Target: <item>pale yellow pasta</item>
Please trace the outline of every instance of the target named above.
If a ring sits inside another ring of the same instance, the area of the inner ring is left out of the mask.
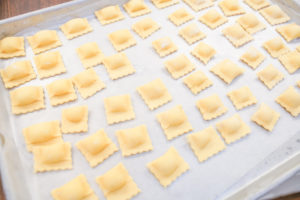
[[[264,103],[262,103],[256,112],[252,115],[251,120],[253,121],[268,131],[272,131],[275,125],[279,119],[280,115],[280,114],[270,107]]]
[[[237,21],[249,34],[253,34],[260,31],[264,30],[266,27],[267,26],[263,23],[259,21],[255,14],[251,13],[248,13],[238,18]]]
[[[24,45],[24,37],[5,37],[0,40],[0,58],[9,58],[21,56],[25,56],[26,55]]]
[[[253,37],[240,26],[240,25],[236,23],[230,26],[229,26],[222,30],[222,32],[225,36],[235,47],[239,47],[244,45],[249,42],[253,40]]]
[[[279,104],[291,114],[292,116],[297,117],[300,113],[300,93],[296,91],[296,90],[294,87],[290,86],[280,95],[276,98],[276,102]]]
[[[69,40],[75,38],[92,31],[93,30],[92,28],[89,24],[86,18],[75,18],[71,20],[70,20],[61,26],[60,27],[60,28],[64,34]]]
[[[148,7],[144,1],[145,0],[128,0],[128,2],[123,5],[124,9],[127,11],[130,16],[131,17],[135,17],[147,14],[151,12],[151,11]]]
[[[179,0],[151,0],[156,7],[161,9],[175,4],[179,3]]]
[[[249,6],[255,10],[259,10],[263,8],[267,7],[271,4],[267,1],[269,0],[245,0],[243,1],[249,5]]]
[[[119,5],[111,5],[113,6],[108,6],[99,10],[95,11],[95,14],[97,18],[103,26],[104,25],[109,24],[123,19],[125,18],[120,9]]]
[[[255,70],[260,64],[264,61],[265,57],[258,49],[252,46],[253,47],[248,48],[244,54],[240,57],[240,60],[247,64],[249,66],[253,69]]]
[[[104,56],[100,49],[99,48],[96,42],[90,42],[82,45],[78,48],[76,50],[82,64],[85,68],[90,68],[97,65],[102,64],[102,61]]]
[[[220,4],[218,4],[226,16],[231,16],[243,14],[245,13],[245,11],[241,6],[239,2],[239,0],[223,0],[218,3]]]
[[[163,187],[167,187],[186,171],[189,170],[189,166],[187,162],[183,159],[174,147],[170,147],[170,149],[163,155],[158,158],[147,164],[147,166],[150,171],[158,180]]]
[[[297,85],[300,89],[300,80],[298,82],[297,80]]]
[[[260,14],[272,25],[276,25],[279,24],[284,23],[290,20],[290,17],[284,12],[282,10],[278,5],[272,5],[260,10]]]
[[[276,31],[282,35],[287,42],[289,42],[296,39],[300,38],[300,25],[299,25],[295,23],[290,23],[292,24],[283,25],[277,28],[276,27]]]
[[[246,107],[253,105],[257,103],[257,99],[256,98],[253,94],[248,86],[244,86],[240,88],[235,90],[230,91],[227,95],[234,105],[237,110],[240,110]]]
[[[195,95],[199,93],[203,90],[213,85],[213,82],[201,71],[199,70],[189,75],[185,78],[183,80],[184,84],[191,90],[194,95],[195,93]]]
[[[172,53],[176,52],[178,48],[172,41],[169,37],[163,37],[161,38],[156,40],[152,42],[152,45],[155,50],[159,55],[160,57],[164,57]]]
[[[36,75],[34,71],[30,61],[28,60],[24,60],[22,61],[18,61],[11,64],[3,69],[0,69],[0,73],[3,81],[6,88],[12,88],[20,85],[36,78]]]
[[[284,79],[284,76],[282,72],[281,72],[277,69],[271,64],[270,64],[262,70],[257,73],[257,75],[260,81],[261,81],[270,89],[272,89],[277,84]]]
[[[283,40],[278,37],[271,39],[263,43],[263,46],[273,58],[277,58],[282,55],[288,53],[290,50],[287,46],[283,41]]]
[[[109,39],[113,46],[118,52],[130,47],[136,45],[136,41],[130,31],[126,29],[120,29],[122,30],[115,31],[111,33],[108,35]]]
[[[179,30],[179,34],[184,40],[190,44],[192,44],[206,37],[206,35],[202,32],[201,31],[199,27],[198,27],[196,23],[190,23],[190,24],[186,26]]]
[[[149,17],[147,17],[137,22],[132,25],[132,29],[141,37],[144,39],[148,37],[155,32],[160,29],[160,25],[155,22],[154,20]]]
[[[210,7],[214,5],[212,0],[183,0],[186,4],[190,6],[194,11],[199,11],[206,8]]]
[[[164,64],[165,67],[174,79],[177,79],[189,73],[195,69],[195,65],[188,59],[188,57],[183,54],[180,54],[176,56],[165,61]]]
[[[228,19],[217,11],[218,10],[214,9],[215,8],[209,10],[200,17],[199,20],[201,22],[208,26],[209,28],[214,29],[220,26],[228,21]]]
[[[75,106],[67,108],[66,108],[62,110],[61,121],[61,129],[63,133],[74,133],[87,132],[88,128],[88,106]]]
[[[289,73],[291,74],[295,73],[299,68],[300,70],[300,52],[296,51],[289,52],[280,56],[279,59],[279,60]]]
[[[214,56],[216,53],[215,49],[211,46],[203,42],[199,42],[191,52],[192,55],[194,56],[204,64],[206,65]]]
[[[168,16],[168,18],[174,25],[178,26],[191,20],[195,17],[189,13],[185,8],[179,8],[179,9],[175,11]]]
[[[135,196],[140,192],[140,190],[130,175],[125,167],[121,162],[114,167],[109,170],[104,174],[96,178],[96,181],[99,186],[104,194],[107,200],[126,200],[130,199]]]
[[[299,53],[300,52],[300,45],[296,47],[296,49]]]

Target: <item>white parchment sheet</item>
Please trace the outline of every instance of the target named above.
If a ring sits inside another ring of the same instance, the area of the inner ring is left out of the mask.
[[[43,85],[45,93],[46,109],[18,116],[11,114],[8,90],[0,82],[0,90],[4,99],[1,112],[3,119],[8,121],[10,130],[4,127],[0,128],[4,136],[13,137],[21,161],[18,166],[14,166],[17,173],[25,177],[27,183],[21,183],[29,192],[32,200],[51,199],[50,191],[62,185],[82,173],[86,176],[90,185],[100,199],[105,199],[102,192],[96,183],[95,178],[103,174],[121,161],[126,167],[141,191],[134,199],[150,200],[155,199],[222,199],[222,194],[232,185],[237,184],[239,179],[271,153],[297,133],[300,129],[300,117],[293,117],[273,100],[290,86],[296,86],[296,80],[300,80],[299,71],[290,75],[278,61],[272,58],[262,47],[262,43],[272,38],[280,36],[275,30],[275,26],[270,26],[264,18],[241,1],[242,7],[248,12],[253,12],[261,22],[267,25],[266,30],[253,34],[254,40],[239,48],[235,48],[220,32],[226,27],[233,24],[239,16],[228,17],[229,22],[212,31],[197,19],[209,9],[205,9],[199,12],[195,12],[183,2],[164,9],[157,9],[150,1],[146,1],[152,12],[147,15],[131,19],[122,7],[126,19],[103,27],[95,17],[92,8],[86,16],[94,31],[69,41],[60,30],[58,26],[79,15],[67,14],[54,22],[49,22],[27,28],[17,34],[24,36],[32,35],[38,31],[46,28],[57,30],[63,45],[57,49],[62,55],[67,72],[63,74],[42,80],[36,79],[23,85]],[[124,50],[136,70],[135,74],[113,81],[109,78],[103,64],[93,68],[108,87],[86,100],[82,99],[78,92],[78,99],[73,102],[54,107],[50,106],[49,97],[44,87],[51,82],[63,78],[69,78],[84,70],[76,53],[75,49],[88,42],[97,42],[104,55],[112,55],[117,53],[108,39],[108,34],[119,29],[130,29],[137,42],[136,46]],[[56,171],[34,174],[33,169],[33,155],[27,151],[21,129],[36,123],[61,119],[61,109],[76,105],[88,105],[89,111],[89,129],[87,133],[73,134],[64,134],[63,139],[72,144],[73,170]],[[168,142],[155,116],[159,113],[167,110],[178,104],[182,105],[185,112],[195,131],[199,131],[209,126],[214,126],[219,121],[238,113],[251,128],[251,133],[242,139],[230,145],[222,152],[200,164],[189,146],[186,137],[189,133]],[[123,158],[120,150],[95,168],[91,168],[85,158],[73,144],[100,129],[104,129],[110,138],[119,146],[115,134],[116,130],[132,127],[146,123],[154,147],[153,151]],[[213,86],[194,96],[183,83],[183,77],[175,81],[164,67],[163,62],[175,56],[183,52],[196,66],[196,70],[201,70],[214,82]],[[152,174],[146,169],[146,164],[164,154],[173,145],[190,166],[190,170],[181,176],[167,188],[163,188]],[[178,34],[179,29],[192,22],[196,23],[207,36],[202,41],[214,47],[217,52],[214,58],[205,66],[191,55],[190,51],[198,44],[188,45]],[[123,94],[130,94],[136,116],[134,120],[112,125],[107,125],[103,103],[103,98]],[[136,88],[156,78],[161,78],[167,87],[173,98],[171,102],[151,112],[136,91]],[[214,93],[218,94],[228,109],[226,114],[213,120],[204,121],[195,104],[198,99],[206,97]],[[267,104],[280,113],[280,118],[273,131],[268,132],[250,120],[251,116],[262,102]],[[223,59],[230,59],[246,70],[244,74],[228,85],[208,70]],[[238,111],[227,97],[226,93],[244,86],[248,86],[258,100],[257,104]],[[272,64],[285,75],[285,79],[277,85],[274,89],[270,90],[257,79],[256,73],[269,64]],[[132,24],[146,17],[150,17],[161,25],[161,29],[146,39],[141,39],[131,28]],[[161,59],[151,46],[152,41],[168,35],[178,47],[178,52]],[[263,63],[254,71],[238,59],[250,46],[256,46],[266,57]],[[178,28],[166,18],[169,14],[182,7],[186,8],[196,18]],[[17,58],[0,61],[1,69],[18,60],[24,60],[25,58]],[[30,59],[33,64],[33,52],[26,41],[26,59]],[[288,44],[293,51],[300,42],[297,40]],[[6,144],[2,150],[3,154],[9,155],[8,149],[13,148]],[[97,5],[108,5],[110,1],[103,0]],[[215,7],[218,11],[223,12],[217,5],[219,1],[215,1]],[[9,178],[13,176],[6,173],[5,177]],[[12,154],[11,163],[14,158]]]

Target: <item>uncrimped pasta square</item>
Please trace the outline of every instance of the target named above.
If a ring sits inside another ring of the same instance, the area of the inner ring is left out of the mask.
[[[73,77],[72,76],[72,81],[77,88],[81,96],[86,99],[87,98],[95,94],[105,88],[106,86],[101,80],[97,74],[94,69],[90,68],[91,69],[88,69],[79,73]]]
[[[270,107],[264,103],[262,103],[256,112],[252,115],[251,120],[253,121],[268,131],[272,131],[275,125],[279,119],[280,115],[280,114]]]
[[[105,98],[104,99],[104,104],[107,122],[109,125],[112,124],[121,122],[131,120],[135,118],[135,115],[132,104],[131,103],[130,95],[126,94],[126,95],[113,96]]]
[[[137,90],[140,95],[149,108],[151,110],[155,109],[171,101],[172,100],[172,96],[171,95],[168,91],[165,85],[161,79],[159,78],[150,82],[138,87]]]
[[[38,146],[33,148],[34,162],[34,172],[41,172],[50,171],[61,170],[72,169],[72,161],[71,144],[66,142],[58,142],[60,143],[56,143],[42,146]]]
[[[106,159],[119,150],[118,149],[117,147],[107,135],[104,131],[103,128],[95,133],[92,134],[76,143],[76,146],[84,156],[89,163],[91,167],[94,167],[101,163]]]
[[[31,153],[34,147],[45,146],[52,144],[58,143],[62,143],[63,141],[61,134],[60,125],[58,120],[54,121],[42,122],[31,125],[23,129],[22,132],[24,136],[27,150]]]
[[[199,93],[203,90],[213,85],[213,82],[200,70],[197,71],[187,76],[183,81],[186,86],[191,90],[194,95],[195,93],[195,95]]]
[[[35,55],[45,51],[58,47],[62,45],[61,41],[60,41],[56,31],[54,30],[43,30],[38,32],[32,36],[28,36],[27,39]]]
[[[24,37],[6,37],[0,40],[0,58],[9,58],[21,56],[25,56],[24,39]]]
[[[120,29],[122,30],[115,31],[111,33],[108,35],[109,39],[113,46],[118,52],[130,47],[136,45],[136,41],[130,31],[126,29]]]
[[[296,90],[294,87],[290,86],[280,95],[276,98],[276,102],[282,106],[285,110],[289,112],[292,116],[297,117],[300,113],[300,93],[296,91]]]
[[[22,114],[26,113],[31,112],[45,108],[44,97],[44,92],[42,86],[25,86],[12,90],[14,91],[10,91],[10,98],[12,110],[13,115],[14,114]]]
[[[121,162],[114,167],[109,170],[104,174],[96,178],[96,181],[99,186],[104,194],[107,200],[126,200],[130,199],[135,196],[140,192],[140,190],[130,175],[125,167]]]
[[[240,110],[244,108],[257,103],[257,99],[256,98],[253,94],[248,86],[244,86],[240,88],[235,90],[230,91],[227,95],[234,105],[237,110]]]
[[[211,46],[203,42],[199,42],[191,52],[192,55],[194,56],[204,64],[206,65],[213,57],[216,53],[215,49]]]
[[[156,117],[162,128],[168,140],[170,140],[174,138],[184,134],[192,130],[194,130],[193,129],[181,105],[178,105],[168,110],[158,114],[157,115]]]
[[[176,52],[178,48],[172,41],[169,37],[164,37],[159,39],[158,39],[152,42],[152,45],[155,50],[159,55],[160,57],[164,57],[172,53]]]
[[[206,8],[210,7],[214,5],[212,0],[183,0],[186,4],[190,6],[194,11],[199,11]]]
[[[263,43],[263,46],[273,58],[277,58],[282,55],[288,53],[290,50],[287,46],[283,41],[283,40],[278,37],[271,39]]]
[[[290,20],[290,17],[284,12],[282,10],[278,5],[272,5],[270,6],[265,8],[261,10],[260,9],[260,13],[271,25],[275,25],[279,24],[284,23]]]
[[[43,53],[34,57],[34,61],[36,66],[38,75],[40,79],[42,79],[57,75],[62,73],[66,72],[66,69],[63,62],[61,54],[60,55],[59,51],[51,51],[53,52],[49,52]]]
[[[169,59],[164,62],[165,67],[174,79],[177,79],[189,73],[195,69],[195,65],[183,54],[180,54],[175,57]]]
[[[251,13],[247,13],[237,19],[237,21],[249,34],[253,34],[260,31],[264,30],[266,27],[266,25],[258,20],[258,19],[255,14]]]
[[[36,78],[36,75],[34,71],[30,61],[28,60],[24,60],[22,61],[18,61],[11,64],[5,68],[4,69],[0,69],[0,73],[5,87],[9,89],[20,85]]]
[[[234,63],[230,60],[228,59],[226,59],[218,63],[209,70],[212,72],[220,78],[226,83],[229,84],[236,78],[244,73],[244,69],[240,67]]]
[[[216,9],[210,9],[199,18],[199,21],[203,23],[209,27],[209,28],[214,29],[220,26],[228,21],[228,19],[217,11]]]
[[[252,46],[253,47],[248,48],[245,52],[240,58],[240,60],[247,64],[249,66],[253,69],[255,70],[260,64],[264,61],[265,57],[258,49]]]
[[[289,42],[298,38],[300,38],[300,25],[299,25],[295,23],[290,23],[292,24],[283,25],[277,28],[276,27],[276,31],[282,35],[287,42]]]
[[[149,17],[148,17],[139,21],[132,25],[132,29],[141,37],[144,39],[148,37],[155,32],[160,29],[160,25],[155,22],[154,20]]]
[[[135,70],[132,65],[125,53],[118,53],[113,55],[105,57],[103,60],[103,63],[108,73],[110,78],[113,80],[118,79],[131,74],[135,73]]]
[[[52,190],[51,194],[54,199],[55,200],[77,199],[84,200],[98,200],[98,198],[93,191],[87,181],[86,177],[82,174],[79,175],[67,183],[56,189]]]
[[[220,1],[218,5],[219,5],[219,6],[222,10],[226,16],[231,16],[243,14],[245,13],[245,11],[241,6],[239,2],[239,0],[224,0]]]
[[[279,59],[279,60],[284,67],[285,67],[287,71],[291,74],[295,73],[299,68],[300,70],[300,52],[296,51],[289,52],[280,56]]]
[[[277,69],[271,64],[270,64],[262,70],[257,73],[257,75],[260,81],[261,81],[270,89],[271,89],[282,80],[284,79],[284,76],[282,72],[281,72]]]
[[[250,127],[245,123],[239,115],[240,114],[236,114],[224,120],[223,120],[216,123],[217,130],[219,131],[227,144],[230,144],[244,137],[250,133],[251,131]]]
[[[249,5],[249,6],[255,10],[259,10],[263,8],[267,7],[271,4],[267,1],[269,0],[244,0],[245,3]]]
[[[50,99],[50,102],[52,106],[56,106],[62,104],[72,101],[75,101],[77,98],[71,79],[58,79],[60,80],[56,80],[47,85],[46,86],[47,91]]]
[[[158,158],[147,164],[147,166],[150,171],[158,180],[163,187],[167,187],[168,186],[180,176],[189,169],[189,165],[188,164],[180,155],[174,147],[171,147],[166,153]]]
[[[85,68],[88,68],[101,64],[104,56],[100,49],[99,48],[96,42],[90,42],[82,45],[78,48],[76,50],[82,64]]]
[[[141,125],[132,128],[124,129],[116,131],[117,138],[121,148],[123,157],[124,156],[128,156],[136,154],[145,152],[150,151],[153,149],[152,143],[148,133],[146,125]]]
[[[179,8],[179,9],[175,11],[168,16],[168,18],[174,25],[178,26],[191,20],[195,17],[189,13],[185,8]]]
[[[221,100],[219,96],[216,94],[214,94],[207,97],[200,99],[196,102],[196,105],[202,115],[203,119],[206,120],[210,120],[218,117],[226,113],[228,110],[224,105]]]
[[[62,110],[61,124],[61,128],[63,133],[72,133],[87,132],[88,128],[88,106],[75,106],[67,108],[66,108]]]
[[[253,37],[243,29],[238,23],[234,24],[225,28],[222,32],[227,39],[236,47],[238,47],[242,46],[247,43],[253,40]]]
[[[156,7],[160,9],[170,6],[174,5],[175,4],[179,3],[179,0],[151,0]]]
[[[108,6],[99,10],[95,11],[95,14],[97,18],[103,26],[104,25],[109,24],[123,19],[125,18],[120,9],[119,5],[111,5],[113,6]]]
[[[206,37],[206,35],[202,32],[201,31],[199,27],[198,27],[196,23],[190,23],[190,24],[184,27],[179,30],[179,34],[188,44],[192,44]]]
[[[92,31],[93,30],[88,21],[86,18],[75,18],[71,20],[70,20],[61,26],[60,27],[60,28],[64,34],[69,40],[77,37]]]
[[[203,162],[209,158],[222,151],[226,148],[225,144],[224,143],[213,127],[209,127],[201,131],[196,132],[188,135],[187,138],[189,144],[194,153],[198,159],[199,162]]]
[[[123,5],[124,9],[127,11],[130,16],[131,17],[135,17],[147,14],[151,12],[151,11],[148,7],[144,1],[145,0],[129,0],[128,2]]]

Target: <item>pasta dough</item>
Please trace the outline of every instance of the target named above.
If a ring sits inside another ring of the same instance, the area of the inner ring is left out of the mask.
[[[190,6],[194,11],[199,11],[206,8],[210,7],[214,5],[212,1],[213,0],[183,0],[186,4]]]
[[[248,13],[238,18],[237,21],[249,34],[253,34],[260,31],[264,30],[266,27],[266,25],[259,21],[255,14],[251,13]]]
[[[206,37],[206,35],[202,32],[201,31],[199,27],[198,27],[196,23],[190,23],[190,24],[186,26],[179,30],[179,34],[188,44],[192,44]]]
[[[223,33],[228,40],[236,47],[238,47],[242,46],[247,43],[253,40],[253,37],[248,33],[238,24],[233,24],[235,25],[228,26],[227,28],[223,29],[222,33]]]
[[[188,164],[180,155],[174,147],[171,147],[165,154],[153,161],[147,164],[147,166],[150,171],[158,180],[162,186],[166,187],[168,186],[180,176],[189,169],[189,165]]]
[[[228,21],[228,19],[221,14],[215,9],[213,8],[208,11],[199,18],[199,21],[203,23],[209,27],[209,28],[214,29],[220,26]]]
[[[245,0],[243,1],[249,5],[249,6],[255,10],[259,10],[263,8],[267,7],[271,4],[267,1],[269,0]]]
[[[253,94],[248,86],[244,86],[240,88],[232,91],[227,94],[227,95],[230,99],[234,105],[237,110],[240,110],[246,107],[257,103],[257,99],[256,98]]]
[[[108,6],[99,10],[95,11],[95,14],[97,18],[103,26],[104,25],[109,24],[123,19],[125,18],[121,11],[119,6],[118,5],[114,5],[112,6]]]
[[[276,25],[279,24],[284,23],[290,20],[290,17],[285,13],[284,13],[278,5],[272,5],[260,10],[260,14],[272,25]]]
[[[168,16],[168,18],[174,25],[178,26],[191,20],[195,17],[194,16],[190,14],[187,10],[183,8],[179,8],[179,9],[175,11]]]
[[[165,37],[161,38],[152,42],[152,45],[155,50],[159,55],[160,57],[164,57],[172,53],[176,52],[178,48],[177,47],[172,41],[169,37]]]
[[[133,24],[132,28],[138,35],[144,39],[148,37],[155,32],[160,29],[160,25],[155,22],[154,20],[149,17],[148,17],[139,21],[134,24]]]
[[[195,69],[195,65],[183,54],[182,54],[177,55],[177,56],[167,60],[164,63],[165,67],[174,79],[177,79],[189,73]]]
[[[88,128],[88,107],[86,106],[73,106],[75,107],[66,108],[62,110],[62,114],[61,127],[63,133],[72,133],[87,132]]]
[[[253,121],[268,131],[272,131],[275,125],[279,119],[280,115],[280,114],[264,103],[262,103],[257,111],[252,115],[251,120]]]
[[[179,3],[179,0],[151,0],[156,7],[161,9],[175,4]]]
[[[62,31],[69,40],[77,37],[92,31],[93,30],[91,26],[89,24],[86,18],[77,18],[70,20],[61,26],[60,27]]]
[[[294,23],[290,24],[289,24],[281,26],[277,28],[276,27],[276,31],[282,35],[287,42],[289,42],[298,38],[300,38],[300,26]]]
[[[254,47],[251,47],[246,50],[246,51],[240,58],[240,60],[247,64],[249,66],[253,69],[255,70],[260,64],[264,61],[265,57],[258,49]]]
[[[97,65],[101,64],[104,56],[100,49],[99,48],[96,42],[90,42],[83,45],[82,45],[78,48],[76,50],[82,64],[85,68],[90,68]]]
[[[243,14],[245,13],[244,9],[241,7],[238,0],[223,0],[219,2],[219,5],[222,10],[226,16],[231,16]]]
[[[203,42],[199,42],[195,48],[191,51],[191,54],[194,56],[204,64],[206,65],[214,56],[216,53],[215,49],[209,45]]]
[[[279,57],[279,60],[289,73],[291,74],[295,73],[299,68],[300,70],[300,52],[296,51],[289,52]]]
[[[282,72],[281,72],[277,69],[271,64],[270,64],[262,70],[257,73],[257,75],[260,81],[261,81],[270,89],[271,89],[282,80],[284,79],[284,76]]]
[[[276,58],[284,54],[285,54],[291,50],[285,45],[285,44],[279,37],[275,37],[277,38],[274,38],[265,42],[263,45],[263,46],[273,58]]]
[[[24,37],[6,37],[0,40],[0,58],[9,58],[21,56],[25,56],[26,55],[24,45]]]
[[[300,113],[300,93],[296,91],[296,90],[294,87],[290,86],[289,88],[284,91],[281,95],[276,98],[276,102],[279,104],[289,112],[292,116],[297,117]]]
[[[123,5],[125,10],[126,10],[131,17],[135,17],[147,14],[151,12],[151,11],[148,7],[144,1],[145,0],[129,0],[128,2]]]
[[[199,70],[191,74],[185,78],[183,80],[184,84],[191,90],[194,95],[195,93],[195,95],[199,93],[203,90],[213,85],[213,82],[201,71]]]
[[[130,32],[130,31],[126,29],[123,29],[119,30],[109,34],[109,39],[115,49],[119,52],[123,50],[132,46],[136,45],[136,41],[133,36]]]

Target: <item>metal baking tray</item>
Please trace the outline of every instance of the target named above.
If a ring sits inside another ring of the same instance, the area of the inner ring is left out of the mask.
[[[81,173],[85,174],[92,188],[100,199],[104,199],[103,194],[95,182],[95,178],[104,173],[119,162],[123,162],[131,175],[142,191],[134,199],[259,199],[274,186],[291,176],[299,170],[300,132],[300,117],[294,118],[275,103],[274,99],[290,85],[294,85],[299,78],[299,72],[290,76],[277,60],[272,59],[261,47],[262,42],[279,34],[258,14],[259,19],[267,25],[267,29],[254,35],[255,40],[236,50],[221,34],[221,30],[235,21],[237,17],[229,17],[230,21],[226,24],[213,31],[195,20],[208,9],[196,13],[182,2],[176,5],[160,10],[155,7],[150,1],[146,1],[152,12],[148,15],[135,18],[130,18],[122,7],[126,19],[106,26],[101,26],[92,12],[108,5],[118,4],[122,5],[126,0],[77,0],[70,2],[0,21],[0,38],[12,35],[27,36],[43,29],[56,29],[64,46],[57,48],[63,57],[67,72],[41,81],[37,79],[29,82],[24,85],[40,85],[44,86],[54,80],[73,76],[84,69],[76,55],[75,48],[89,41],[96,41],[105,55],[111,55],[116,52],[106,37],[109,33],[122,28],[130,29],[131,25],[142,18],[149,16],[159,23],[162,28],[144,41],[132,32],[138,44],[124,51],[128,56],[136,70],[136,74],[114,81],[110,80],[102,65],[95,67],[96,72],[108,87],[85,101],[79,95],[77,101],[52,108],[46,93],[46,109],[31,113],[18,116],[12,115],[10,106],[8,90],[0,82],[0,169],[5,193],[8,200],[29,200],[51,199],[50,191],[60,186]],[[247,84],[258,99],[258,104],[238,112],[246,123],[250,125],[252,132],[246,137],[230,145],[222,152],[203,163],[199,163],[189,147],[185,135],[168,142],[155,118],[155,115],[178,104],[182,105],[196,132],[200,130],[230,116],[237,112],[226,96],[226,92]],[[33,156],[26,151],[24,140],[21,132],[23,128],[35,123],[52,120],[60,120],[61,109],[78,104],[88,104],[90,113],[88,133],[79,134],[63,135],[64,140],[72,143],[73,170],[59,171],[33,174]],[[111,139],[117,144],[115,134],[116,130],[135,126],[143,123],[147,125],[154,148],[152,152],[145,153],[127,158],[123,158],[119,151],[101,164],[94,168],[90,168],[86,160],[74,146],[76,142],[103,127]],[[189,46],[177,34],[178,28],[167,20],[167,16],[180,7],[184,7],[195,16],[194,20],[207,36],[203,41],[214,46],[217,51],[216,57],[205,66],[188,54],[195,45]],[[183,85],[182,79],[173,80],[163,67],[163,61],[179,53],[185,53],[198,68],[205,72],[210,79],[214,81],[214,86],[195,96]],[[174,146],[190,165],[190,170],[180,177],[167,188],[163,188],[147,169],[145,165],[152,160],[163,154],[170,146]],[[269,91],[257,79],[254,71],[239,61],[239,57],[243,51],[251,45],[257,46],[266,55],[266,59],[258,70],[270,63],[274,64],[285,76],[285,80]],[[103,97],[129,93],[132,99],[137,119],[127,122],[108,126],[105,119],[103,104]],[[134,88],[158,77],[162,79],[173,97],[173,101],[151,112],[136,92]],[[210,121],[204,121],[195,106],[195,100],[217,92],[229,111],[224,116]],[[209,71],[210,67],[224,58],[230,58],[244,68],[246,72],[231,85],[227,86]],[[249,120],[261,102],[265,102],[281,113],[281,117],[273,132],[269,133]],[[68,41],[59,29],[60,25],[75,17],[86,17],[95,31],[75,39]],[[170,36],[179,48],[177,53],[162,59],[154,52],[150,42],[164,36]],[[292,21],[299,23],[300,6],[296,1],[288,0],[274,0],[273,3],[277,3],[292,17]],[[24,60],[24,57],[5,60],[0,60],[0,69],[17,60]],[[30,59],[33,64],[33,54],[26,40],[26,59]],[[299,39],[287,45],[293,50],[299,44]],[[246,11],[253,11],[247,5],[242,3]]]

